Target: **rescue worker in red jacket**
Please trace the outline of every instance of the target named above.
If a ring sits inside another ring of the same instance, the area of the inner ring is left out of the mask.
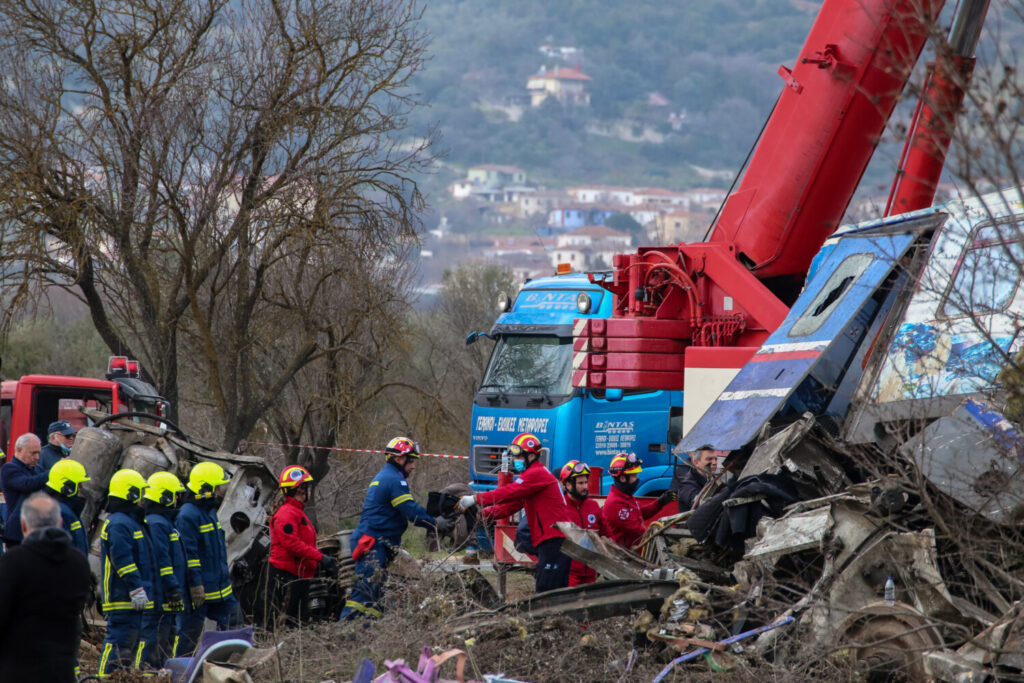
[[[609,473],[613,478],[613,485],[602,509],[602,518],[611,538],[620,545],[631,550],[644,534],[651,519],[655,518],[664,506],[676,500],[676,493],[669,491],[661,494],[656,500],[641,502],[636,499],[634,495],[639,485],[639,475],[642,471],[642,461],[633,453],[620,453],[613,458],[609,466]]]
[[[563,466],[559,476],[568,505],[571,520],[582,529],[593,529],[603,536],[610,536],[601,515],[600,505],[589,497],[589,483],[590,469],[587,463],[575,460],[571,460]],[[573,586],[595,582],[597,577],[596,571],[580,561],[572,559],[568,585]]]
[[[304,511],[313,477],[303,466],[293,465],[282,470],[279,479],[279,486],[285,501],[273,516],[270,524],[271,548],[270,559],[274,604],[278,611],[286,615],[290,625],[298,624],[304,617],[303,613],[309,588],[309,579],[313,578],[320,567],[328,577],[337,574],[337,560],[319,550],[316,545],[317,532]]]
[[[539,438],[530,432],[517,435],[509,447],[513,468],[517,474],[513,482],[490,491],[464,496],[460,500],[460,509],[464,510],[478,504],[482,506],[499,505],[508,510],[507,503],[520,503],[525,509],[533,542],[538,556],[535,584],[537,593],[568,586],[570,559],[560,551],[565,536],[553,525],[559,521],[572,521],[561,488],[553,475],[541,461],[541,443]]]

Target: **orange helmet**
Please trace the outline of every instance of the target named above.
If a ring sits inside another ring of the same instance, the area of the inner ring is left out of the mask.
[[[541,451],[541,443],[539,438],[535,435],[531,433],[521,433],[514,438],[509,448],[510,453],[513,457],[519,452],[539,455]]]
[[[608,469],[610,476],[617,477],[622,474],[640,474],[642,471],[642,460],[634,453],[618,453],[611,461]]]
[[[282,489],[296,488],[302,485],[313,481],[313,478],[307,469],[299,465],[291,465],[282,470],[279,479],[279,487]]]
[[[567,481],[577,476],[588,476],[590,473],[590,469],[587,463],[573,459],[567,462],[560,471],[559,479],[563,484]]]

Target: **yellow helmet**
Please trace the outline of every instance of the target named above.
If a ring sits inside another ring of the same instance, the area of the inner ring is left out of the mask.
[[[221,466],[212,462],[200,462],[191,469],[187,486],[199,498],[211,498],[217,486],[228,483],[230,479]]]
[[[150,476],[147,482],[147,487],[143,497],[166,507],[170,507],[174,505],[176,501],[176,494],[186,490],[176,475],[169,472],[156,472]]]
[[[109,487],[109,496],[123,499],[131,503],[136,503],[141,500],[143,492],[147,485],[145,478],[138,472],[132,469],[123,469],[114,473],[110,480]]]
[[[89,481],[86,470],[82,464],[69,458],[65,458],[54,464],[50,469],[46,486],[61,495],[68,497],[77,495],[79,486],[82,482]]]

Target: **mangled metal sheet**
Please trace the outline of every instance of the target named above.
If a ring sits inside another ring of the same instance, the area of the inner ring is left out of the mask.
[[[1024,465],[1021,454],[1024,443],[1013,425],[1000,414],[973,400],[968,400],[949,416],[938,419],[900,448],[903,455],[913,460],[925,478],[937,488],[960,503],[997,523],[1018,525],[1024,518]]]
[[[764,474],[776,474],[784,471],[790,474],[802,497],[815,498],[826,494],[837,493],[850,483],[832,452],[814,436],[816,421],[814,415],[806,414],[802,419],[790,425],[757,445],[740,474],[739,478]]]
[[[781,325],[742,369],[679,445],[682,451],[691,451],[708,442],[717,449],[732,450],[741,448],[757,436],[762,426],[785,406],[798,412],[823,410],[877,311],[878,301],[873,295],[897,265],[914,240],[916,234],[879,235],[852,233],[841,237],[817,273],[811,280]]]
[[[772,558],[812,548],[820,548],[829,536],[833,526],[830,505],[790,515],[776,520],[766,518],[763,532],[744,556],[744,560]]]

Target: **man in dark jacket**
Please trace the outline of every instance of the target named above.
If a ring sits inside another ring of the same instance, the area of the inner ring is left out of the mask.
[[[24,502],[19,522],[24,536],[23,542],[0,558],[0,681],[51,681],[57,683],[73,683],[76,679],[77,654],[81,637],[81,614],[90,591],[91,580],[87,558],[71,546],[71,537],[60,528],[61,521],[60,510],[55,500],[43,494],[35,494]]]
[[[402,536],[410,523],[426,529],[436,529],[441,533],[451,529],[451,523],[444,517],[434,518],[414,500],[409,488],[407,478],[415,468],[421,452],[417,443],[406,437],[394,437],[385,448],[386,463],[371,482],[364,500],[359,521],[351,537],[355,545],[352,555],[358,580],[347,597],[340,619],[351,620],[365,617],[380,618],[380,601],[383,587],[387,578],[387,567],[397,554]]]
[[[77,432],[67,420],[58,420],[50,424],[47,431],[47,437],[48,443],[42,447],[38,467],[42,472],[47,472],[59,461],[70,456],[71,449],[74,443]]]
[[[681,513],[692,509],[697,496],[708,482],[715,456],[715,452],[711,445],[704,445],[694,451],[689,461],[678,465],[671,487],[678,495],[678,505]]]
[[[47,474],[36,467],[40,458],[41,443],[38,437],[31,433],[25,433],[18,437],[15,443],[14,457],[0,468],[0,480],[6,504],[6,516],[4,528],[4,537],[5,545],[9,549],[20,543],[22,536],[20,521],[20,511],[23,500],[43,487],[47,479]]]

